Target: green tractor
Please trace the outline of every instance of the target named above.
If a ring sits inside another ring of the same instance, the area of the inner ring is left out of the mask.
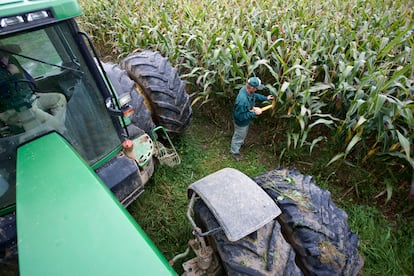
[[[129,55],[118,64],[101,62],[89,37],[77,27],[75,18],[82,14],[77,0],[5,0],[0,5],[0,264],[15,264],[20,275],[165,275],[176,274],[171,264],[189,253],[179,254],[168,263],[126,209],[144,190],[145,185],[153,174],[155,164],[175,166],[181,161],[169,137],[181,134],[190,125],[192,113],[189,97],[176,69],[159,52],[145,51]],[[358,238],[348,227],[346,214],[332,203],[329,192],[319,189],[310,178],[294,170],[278,169],[252,179],[237,170],[225,168],[190,185],[188,190],[189,202],[187,217],[194,230],[194,239],[188,242],[196,257],[183,263],[185,275],[217,275],[221,273],[232,275],[355,275],[361,270],[362,262],[357,250]]]
[[[160,140],[169,141],[168,134],[179,134],[190,124],[191,116],[190,100],[176,71],[159,53],[144,52],[125,58],[125,66],[129,66],[140,82],[132,81],[125,70],[114,64],[103,64],[99,59],[88,36],[79,30],[73,18],[82,13],[76,1],[60,1],[7,1],[0,4],[0,63],[1,67],[0,94],[0,147],[1,151],[0,184],[1,245],[0,258],[5,262],[16,257],[19,250],[20,264],[25,267],[24,252],[17,244],[23,225],[30,222],[24,218],[24,208],[19,204],[27,202],[21,192],[40,188],[37,184],[43,183],[55,190],[56,194],[68,194],[58,187],[60,182],[70,181],[62,187],[72,188],[80,184],[78,193],[87,194],[85,190],[92,185],[77,171],[72,169],[78,161],[86,164],[125,207],[135,200],[143,191],[145,185],[153,174],[155,160],[172,165],[181,162],[172,145],[165,147]],[[38,190],[43,205],[51,207],[57,199],[54,195],[50,198]],[[35,158],[28,162],[44,169],[29,173],[30,165],[24,162],[25,157]],[[92,195],[86,203],[91,205],[81,207],[99,212],[93,207],[96,198]],[[78,156],[71,162],[65,151],[69,148]],[[40,153],[45,162],[36,159],[34,152],[38,150],[53,150]],[[150,102],[152,114],[144,104],[144,96]],[[57,140],[64,143],[57,147],[52,146]],[[70,171],[70,176],[55,175]],[[34,225],[28,225],[28,231],[34,231]],[[27,145],[31,152],[22,153]],[[53,156],[58,156],[59,161],[52,161]],[[140,70],[145,70],[146,74],[139,74]],[[49,231],[39,232],[48,235]],[[71,198],[78,197],[72,193]]]

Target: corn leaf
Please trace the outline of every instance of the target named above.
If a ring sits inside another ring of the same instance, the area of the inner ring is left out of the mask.
[[[354,136],[353,137],[347,146],[345,152],[346,155],[350,154],[349,153],[356,144],[360,141],[361,141],[361,138],[358,134]]]

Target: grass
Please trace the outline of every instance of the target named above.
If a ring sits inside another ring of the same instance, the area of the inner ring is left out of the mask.
[[[350,227],[360,236],[360,246],[359,250],[365,261],[363,275],[411,275],[414,270],[414,231],[413,214],[407,213],[404,218],[403,211],[392,219],[385,217],[372,198],[375,193],[361,192],[359,197],[355,191],[349,192],[350,183],[359,182],[366,177],[362,169],[350,176],[346,167],[340,168],[336,171],[326,170],[326,157],[324,151],[318,152],[317,157],[303,150],[287,151],[280,159],[280,153],[283,149],[271,144],[268,139],[263,139],[268,133],[264,120],[256,120],[249,133],[247,140],[247,147],[242,149],[244,159],[240,162],[235,161],[229,153],[229,146],[232,133],[228,125],[228,117],[214,123],[206,112],[195,110],[193,123],[184,134],[174,139],[174,143],[182,159],[182,164],[175,168],[157,166],[153,177],[147,185],[146,190],[138,200],[128,208],[141,226],[168,260],[172,259],[175,255],[184,252],[187,246],[187,241],[192,238],[190,225],[185,216],[188,204],[187,193],[187,186],[197,180],[224,167],[233,167],[252,177],[265,171],[283,166],[298,168],[302,173],[313,175],[320,186],[331,191],[333,199],[338,206],[346,210],[348,214]],[[181,262],[177,262],[174,267],[178,274],[182,272]],[[390,208],[381,199],[378,205],[383,205],[383,209]]]
[[[414,271],[414,221],[399,216],[395,221],[388,221],[379,210],[371,206],[357,205],[353,205],[345,207],[349,216],[349,223],[351,228],[355,230],[361,240],[359,250],[363,255],[365,260],[364,275],[411,275]]]

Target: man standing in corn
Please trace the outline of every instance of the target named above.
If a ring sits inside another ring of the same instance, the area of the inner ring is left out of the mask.
[[[255,106],[255,102],[262,102],[266,100],[274,100],[272,95],[265,96],[260,94],[254,93],[258,90],[262,90],[264,86],[261,84],[261,80],[257,77],[250,77],[247,82],[246,85],[241,88],[236,99],[233,112],[234,128],[234,132],[231,143],[231,147],[230,151],[234,158],[238,161],[242,159],[240,152],[240,148],[243,144],[248,132],[249,125],[252,119],[261,114],[262,112],[261,108]]]

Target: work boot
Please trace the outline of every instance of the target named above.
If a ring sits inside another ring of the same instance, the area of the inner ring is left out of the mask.
[[[233,153],[232,155],[236,160],[237,161],[241,161],[242,159],[242,155],[239,153]]]

